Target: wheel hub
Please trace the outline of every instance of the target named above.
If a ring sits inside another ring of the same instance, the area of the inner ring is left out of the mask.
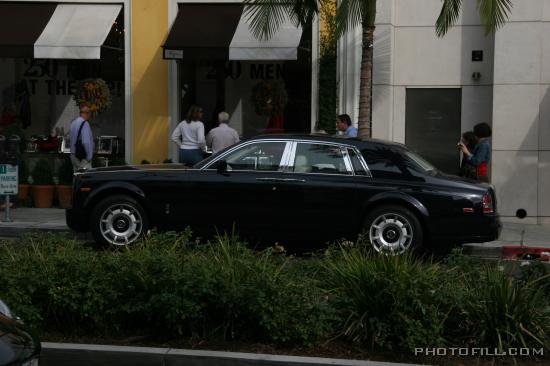
[[[383,214],[374,219],[369,229],[369,237],[374,249],[379,252],[387,252],[396,254],[400,254],[408,250],[412,243],[413,235],[413,230],[412,226],[404,216],[393,213],[386,213],[388,214]]]
[[[132,243],[138,239],[142,232],[142,218],[138,209],[132,205],[127,203],[123,203],[110,206],[101,214],[100,228],[103,238],[112,245],[127,245]]]

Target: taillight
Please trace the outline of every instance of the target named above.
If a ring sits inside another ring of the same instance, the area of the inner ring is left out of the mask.
[[[483,212],[485,214],[489,214],[494,213],[493,200],[491,194],[488,192],[483,196],[482,200]]]

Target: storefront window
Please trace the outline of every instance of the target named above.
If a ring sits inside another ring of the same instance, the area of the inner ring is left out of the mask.
[[[115,136],[121,141],[125,135],[124,59],[124,31],[122,11],[101,48],[101,58],[96,60],[39,59],[27,58],[0,58],[0,134],[22,133],[26,141],[24,148],[26,154],[61,153],[68,151],[68,140],[70,122],[80,114],[73,97],[77,81],[90,78],[101,78],[108,84],[111,93],[112,106],[106,111],[90,121],[95,139],[103,136]],[[123,159],[124,150],[119,152]]]

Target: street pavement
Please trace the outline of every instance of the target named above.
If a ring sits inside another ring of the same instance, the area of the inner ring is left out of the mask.
[[[54,208],[45,209],[31,208],[11,208],[11,214],[12,222],[4,222],[5,212],[0,210],[0,237],[18,237],[25,233],[31,232],[50,231],[71,234],[70,230],[65,223],[65,210]],[[520,245],[542,247],[550,248],[550,225],[536,225],[530,224],[508,223],[504,222],[502,232],[500,238],[493,242],[470,244],[465,245],[466,251],[474,255],[485,256],[499,256],[501,247],[505,245]]]

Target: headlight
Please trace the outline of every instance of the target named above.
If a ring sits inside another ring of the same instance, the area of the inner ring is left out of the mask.
[[[1,300],[0,301],[0,313],[9,318],[13,318],[12,314],[8,306]]]

